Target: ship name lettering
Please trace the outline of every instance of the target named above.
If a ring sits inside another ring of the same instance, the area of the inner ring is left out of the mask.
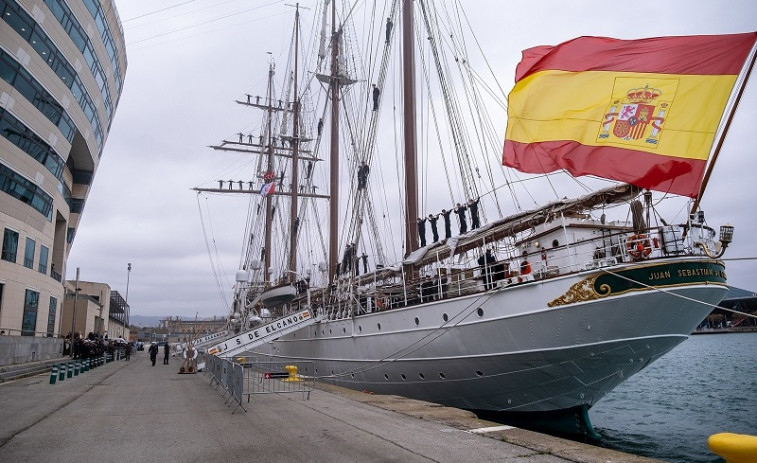
[[[669,279],[671,276],[669,271],[666,271],[662,272],[652,272],[650,275],[649,280],[654,280]]]
[[[713,270],[709,268],[697,268],[693,269],[682,269],[678,271],[678,276],[681,277],[704,276],[713,276],[714,274]]]

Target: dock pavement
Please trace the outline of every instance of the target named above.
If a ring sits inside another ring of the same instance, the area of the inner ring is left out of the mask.
[[[653,463],[658,461],[485,421],[466,411],[396,396],[375,395],[317,383],[308,400],[301,393],[255,395],[239,409],[205,374],[177,374],[182,361],[172,357],[169,365],[162,365],[162,358],[152,367],[147,354],[139,352],[128,361],[113,362],[50,385],[50,372],[0,384],[0,462],[43,462],[47,461],[165,463],[244,461],[284,462],[437,462],[600,463]]]

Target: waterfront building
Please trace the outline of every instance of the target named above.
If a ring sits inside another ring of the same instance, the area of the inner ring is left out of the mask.
[[[227,318],[214,316],[210,318],[201,318],[183,319],[179,316],[173,317],[169,316],[159,321],[158,340],[165,340],[169,342],[187,342],[201,336],[218,332],[226,328],[227,322]]]
[[[128,316],[128,305],[118,291],[111,290],[110,286],[104,283],[79,281],[77,292],[75,282],[70,280],[65,283],[66,290],[65,301],[61,315],[61,326],[60,333],[64,336],[73,331],[85,337],[90,333],[94,333],[97,337],[103,337],[107,335],[109,339],[120,338],[129,340],[130,336]]]
[[[10,335],[57,337],[69,333],[70,327],[63,326],[61,314],[67,293],[62,276],[66,274],[66,264],[122,91],[127,64],[123,29],[113,0],[0,0],[0,231],[3,235],[0,263],[0,330]]]

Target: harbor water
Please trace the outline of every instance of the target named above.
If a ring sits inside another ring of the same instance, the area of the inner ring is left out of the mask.
[[[757,333],[730,333],[692,336],[678,347],[619,386],[590,410],[590,417],[595,428],[602,437],[601,446],[674,463],[704,463],[724,461],[709,450],[706,441],[711,434],[723,432],[757,435]]]

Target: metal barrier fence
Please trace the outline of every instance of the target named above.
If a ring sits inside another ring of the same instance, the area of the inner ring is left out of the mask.
[[[293,362],[285,363],[264,361],[268,358],[254,357],[235,357],[233,362],[213,355],[208,355],[205,360],[205,371],[211,378],[211,386],[215,383],[223,388],[224,395],[229,394],[228,404],[232,399],[246,411],[241,401],[246,397],[249,404],[252,394],[274,394],[301,393],[304,400],[309,400],[310,393],[314,388],[314,377],[304,377],[298,374],[298,370],[309,371],[314,371],[313,362]]]
[[[310,376],[301,376],[298,371],[314,371],[313,362],[289,362],[285,363],[262,361],[249,357],[238,357],[237,361],[244,366],[244,393],[249,403],[251,394],[274,394],[301,393],[304,400],[309,400],[311,392],[314,388],[314,378]]]

